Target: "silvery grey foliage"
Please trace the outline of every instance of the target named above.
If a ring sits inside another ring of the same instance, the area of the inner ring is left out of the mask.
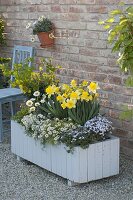
[[[99,114],[100,115],[96,116],[90,120],[87,121],[84,126],[86,128],[92,132],[98,134],[105,136],[107,135],[105,134],[112,134],[112,122],[108,120],[104,117]]]

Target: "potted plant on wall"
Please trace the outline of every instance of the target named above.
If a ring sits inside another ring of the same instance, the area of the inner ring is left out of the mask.
[[[46,18],[43,16],[42,16],[38,18],[38,20],[33,23],[34,24],[28,23],[29,24],[25,27],[28,29],[28,28],[32,28],[33,30],[33,35],[37,35],[41,44],[40,46],[43,48],[49,47],[53,46],[54,42],[54,37],[51,37],[51,33],[53,36],[54,30],[54,26],[52,22],[47,18]],[[32,37],[32,41],[34,41],[34,37]]]

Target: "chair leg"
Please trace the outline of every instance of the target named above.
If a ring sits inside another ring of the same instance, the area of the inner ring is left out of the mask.
[[[15,101],[12,101],[11,104],[11,115],[14,116],[16,112],[16,106]]]
[[[0,102],[0,142],[4,141],[3,140],[3,129],[2,116],[2,104]]]

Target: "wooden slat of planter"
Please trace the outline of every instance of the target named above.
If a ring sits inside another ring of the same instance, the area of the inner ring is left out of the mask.
[[[110,141],[103,142],[103,148],[102,146],[103,150],[103,153],[102,166],[103,164],[102,169],[102,173],[103,177],[108,177],[109,173],[110,175],[111,169],[111,141],[109,140]]]
[[[119,139],[118,138],[116,139],[113,140],[113,138],[110,142],[111,144],[111,154],[110,152],[111,156],[111,162],[110,160],[111,164],[111,170],[110,174],[113,175],[115,175],[119,173],[119,148],[120,150],[119,143]]]
[[[93,148],[95,148],[95,166],[93,166],[95,170],[95,178],[97,179],[101,179],[103,177],[102,174],[102,152],[103,150],[102,145],[103,147],[102,142],[98,142],[100,143],[95,143],[97,144],[93,145]]]
[[[87,158],[88,163],[87,161],[87,167],[88,169],[87,170],[88,174],[87,177],[88,175],[87,180],[90,181],[95,180],[95,172],[94,167],[96,163],[95,154],[95,148],[93,148],[93,145],[89,145],[89,148],[87,149],[88,153],[87,152],[88,156],[87,154],[88,160]]]

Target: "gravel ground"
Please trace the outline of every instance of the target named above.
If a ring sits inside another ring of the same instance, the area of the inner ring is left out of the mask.
[[[118,200],[133,200],[133,161],[127,159],[123,156],[121,156],[120,167],[120,174],[117,176],[93,182],[72,187],[68,186],[66,180],[47,171],[37,166],[32,164],[25,161],[21,162],[17,161],[15,155],[12,154],[10,150],[10,141],[7,137],[4,143],[0,143],[0,200]]]

